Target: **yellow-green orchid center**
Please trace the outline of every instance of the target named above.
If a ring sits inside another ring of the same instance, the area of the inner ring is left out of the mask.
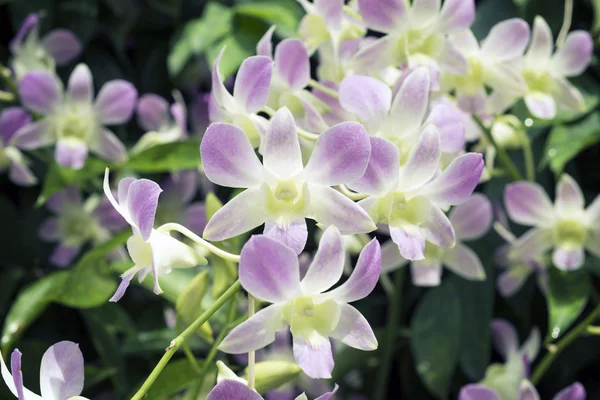
[[[461,76],[455,75],[450,78],[453,82],[453,86],[462,92],[469,94],[474,94],[481,88],[484,83],[485,79],[484,74],[484,69],[482,65],[480,60],[474,57],[469,57],[469,72],[465,75]]]
[[[587,236],[587,228],[579,221],[575,219],[563,219],[556,224],[554,230],[554,236],[555,240],[559,245],[563,245],[579,247],[585,243]]]
[[[278,181],[275,185],[268,187],[267,200],[267,207],[270,212],[275,215],[289,216],[302,214],[306,206],[307,200],[305,191],[303,185],[299,184],[292,180]]]
[[[523,71],[522,75],[530,91],[533,91],[545,93],[551,92],[550,91],[552,83],[552,78],[548,72],[541,70],[528,69]]]
[[[444,254],[445,250],[444,248],[435,245],[429,242],[426,242],[425,250],[424,251],[425,259],[430,260],[441,260]]]
[[[413,224],[415,225],[427,219],[430,208],[429,202],[420,197],[415,197],[407,200],[404,193],[398,192],[392,193],[392,197],[391,207],[389,217],[389,224],[394,225],[405,223]]]
[[[308,339],[313,333],[317,333],[322,336],[326,336],[335,329],[339,320],[339,309],[337,303],[333,300],[327,300],[323,302],[315,303],[315,297],[310,295],[297,298],[289,303],[284,310],[284,321],[291,326],[292,334],[297,335],[298,334]]]
[[[84,106],[67,105],[58,116],[56,120],[56,134],[59,139],[76,139],[86,141],[93,135],[94,128],[94,120],[91,115],[91,113],[86,111]]]

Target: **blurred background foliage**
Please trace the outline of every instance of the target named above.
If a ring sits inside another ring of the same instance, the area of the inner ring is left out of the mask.
[[[45,177],[43,186],[19,188],[0,176],[0,318],[3,322],[1,345],[4,356],[15,344],[24,351],[23,370],[26,386],[36,392],[39,361],[47,346],[63,339],[79,343],[86,358],[86,396],[95,399],[127,399],[149,373],[171,339],[177,335],[176,328],[167,327],[164,314],[175,307],[181,313],[195,314],[203,305],[185,296],[205,290],[210,298],[226,288],[232,271],[226,268],[204,268],[220,283],[208,289],[201,278],[191,279],[202,269],[174,272],[160,281],[166,293],[160,297],[139,286],[133,287],[119,304],[107,303],[117,284],[117,270],[124,271],[129,265],[107,266],[103,257],[127,238],[127,233],[118,235],[108,243],[85,254],[69,270],[57,270],[47,262],[52,246],[39,241],[36,230],[49,212],[38,206],[49,194],[72,182],[88,192],[99,192],[99,179],[105,164],[87,165],[84,173],[67,174],[46,163],[41,152],[33,167],[36,176]],[[248,0],[226,1],[183,0],[0,0],[0,61],[6,66],[9,42],[24,19],[30,12],[42,12],[42,33],[57,27],[71,29],[85,45],[78,62],[85,62],[92,71],[96,88],[109,80],[119,78],[133,82],[141,94],[156,93],[169,98],[173,89],[180,89],[190,107],[193,130],[198,136],[206,125],[206,102],[200,101],[210,89],[210,66],[223,45],[228,46],[221,66],[224,76],[232,76],[243,59],[254,54],[255,44],[272,23],[277,25],[277,38],[293,36],[303,12],[295,0]],[[398,350],[394,356],[388,398],[424,399],[435,398],[455,398],[461,385],[482,379],[487,365],[500,359],[491,350],[489,325],[492,317],[503,317],[515,322],[522,340],[535,325],[545,334],[557,328],[564,331],[600,301],[600,261],[588,256],[585,269],[571,274],[551,273],[548,302],[538,290],[532,277],[516,296],[505,300],[495,292],[493,252],[502,242],[493,231],[473,245],[486,265],[488,280],[479,284],[448,275],[441,286],[428,290],[412,286],[407,278],[401,283],[405,294],[398,325]],[[600,66],[598,60],[600,24],[600,0],[576,0],[572,28],[592,31],[596,46],[591,68],[575,82],[585,95],[587,108],[584,114],[560,116],[557,126],[534,121],[529,131],[538,163],[538,181],[551,192],[557,175],[565,170],[579,182],[589,203],[600,191]],[[586,386],[590,400],[600,398],[600,337],[583,337],[558,357],[539,385],[542,400],[577,379]],[[519,15],[531,24],[535,15],[543,15],[556,35],[562,23],[564,2],[560,0],[478,0],[474,32],[481,39],[494,23]],[[345,350],[337,355],[333,379],[349,390],[369,396],[377,380],[377,366],[383,354]],[[152,154],[128,166],[130,170],[158,179],[169,169],[184,169],[197,164],[197,138],[188,144],[172,146],[169,160],[159,166]],[[182,354],[165,369],[147,399],[165,399],[197,383],[198,375]],[[380,337],[385,325],[386,294],[380,288],[358,305]],[[494,202],[499,202],[506,181],[499,177],[481,186]],[[131,146],[142,133],[133,121],[115,132]],[[201,331],[189,345],[201,359],[211,346]],[[76,63],[58,69],[64,82]],[[223,325],[226,317],[224,310],[215,316],[215,326]],[[524,119],[527,115],[521,104],[512,111]],[[0,398],[11,398],[5,387],[0,384]],[[218,207],[216,198],[209,198],[210,207]],[[238,242],[229,244],[232,251],[240,250]],[[515,163],[521,162],[519,153],[515,152]]]

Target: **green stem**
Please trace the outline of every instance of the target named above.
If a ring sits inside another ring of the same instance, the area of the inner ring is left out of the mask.
[[[194,370],[199,374],[201,370],[201,366],[200,365],[196,359],[191,349],[187,343],[183,343],[182,346],[183,351],[191,365]],[[177,330],[178,330],[178,334],[181,333],[178,327]],[[176,323],[177,326],[180,324]]]
[[[560,31],[557,37],[556,43],[556,47],[560,49],[564,43],[572,22],[573,6],[574,0],[565,0],[563,23]]]
[[[514,164],[510,157],[502,146],[498,146],[489,129],[485,127],[479,119],[473,118],[482,130],[486,138],[496,151],[497,156],[507,170],[511,177],[515,180],[522,180],[523,178],[521,174]]]
[[[338,92],[312,79],[309,81],[309,86],[316,90],[317,90],[334,98],[339,98],[339,96]]]
[[[382,358],[381,364],[379,368],[375,392],[372,400],[382,400],[386,398],[386,394],[390,372],[395,352],[395,344],[397,335],[397,331],[400,320],[402,296],[402,288],[404,280],[404,272],[405,268],[401,268],[395,271],[394,278],[394,290],[392,299],[388,310],[387,321],[388,321],[384,339]]]
[[[535,369],[530,380],[535,385],[537,385],[546,371],[551,365],[555,358],[568,346],[581,335],[586,333],[591,324],[600,316],[600,304],[580,323],[553,346],[553,351],[549,351]]]
[[[187,339],[193,334],[234,295],[238,292],[241,287],[241,282],[238,280],[224,293],[195,321],[171,342],[165,353],[160,360],[154,369],[131,400],[140,400],[143,398],[172,357]]]
[[[596,326],[588,326],[586,331],[587,331],[588,334],[593,335],[600,335],[600,327]]]
[[[250,351],[248,354],[248,386],[250,389],[254,389],[255,383],[255,365],[256,361],[255,356],[255,351]],[[248,317],[250,318],[254,315],[255,311],[255,300],[252,295],[248,294]]]
[[[167,223],[157,228],[158,231],[165,232],[176,231],[187,237],[204,248],[217,256],[229,261],[236,262],[240,262],[240,256],[238,255],[227,252],[219,248],[205,240],[200,237],[187,228],[179,224],[175,223]]]
[[[524,157],[526,172],[526,179],[531,182],[535,182],[535,163],[532,149],[531,144],[531,140],[525,131],[523,134],[523,147]]]
[[[196,400],[202,388],[204,381],[209,370],[218,351],[218,347],[230,330],[231,323],[235,317],[237,308],[236,297],[234,296],[230,300],[226,324],[223,327],[214,342],[208,354],[204,360],[201,371],[197,380],[197,384],[186,394],[185,399]]]

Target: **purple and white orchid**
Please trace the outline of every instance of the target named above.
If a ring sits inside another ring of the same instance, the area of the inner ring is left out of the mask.
[[[212,122],[223,122],[230,123],[243,130],[248,137],[254,148],[258,148],[268,125],[268,121],[258,114],[268,103],[273,66],[273,61],[267,56],[255,56],[247,58],[243,61],[236,77],[232,96],[223,83],[219,69],[219,65],[225,49],[224,48],[215,60],[212,71],[212,88],[209,106],[209,117]]]
[[[342,277],[345,257],[342,238],[337,228],[329,227],[323,236],[316,254],[304,278],[300,280],[298,258],[290,248],[265,236],[253,236],[242,249],[239,270],[240,280],[244,289],[251,295],[262,301],[273,303],[255,314],[232,330],[218,348],[224,352],[238,354],[261,349],[274,341],[276,332],[290,326],[293,338],[293,349],[295,360],[308,376],[315,378],[330,378],[334,364],[330,338],[335,338],[352,347],[368,351],[377,349],[377,341],[366,319],[353,307],[347,304],[366,297],[374,288],[379,278],[381,263],[381,249],[375,238],[364,248],[359,257],[356,268],[347,281],[340,286],[327,292]]]
[[[498,392],[485,386],[478,384],[470,384],[461,389],[458,400],[514,400],[511,398],[501,397]],[[552,398],[552,400],[586,400],[587,394],[583,384],[576,382],[571,385],[563,389]],[[524,379],[519,386],[519,390],[518,397],[513,398],[515,400],[540,400],[538,392],[530,381]]]
[[[84,202],[77,187],[71,185],[53,195],[45,205],[56,215],[43,221],[39,230],[39,234],[42,239],[49,242],[60,242],[52,254],[50,260],[55,266],[64,267],[70,265],[86,243],[90,242],[95,246],[106,241],[111,238],[113,232],[117,232],[125,228],[127,224],[123,218],[115,211],[108,200],[97,195],[92,195]]]
[[[474,280],[482,280],[486,278],[485,270],[479,258],[475,252],[460,241],[465,240],[473,240],[478,239],[485,235],[491,226],[492,218],[492,207],[490,202],[484,194],[473,194],[468,200],[452,209],[448,218],[452,225],[457,241],[453,248],[442,248],[429,242],[425,243],[424,259],[411,261],[410,265],[413,284],[417,286],[436,286],[440,284],[443,265],[455,273],[467,279]],[[401,257],[398,252],[398,247],[392,240],[382,246],[382,272],[388,272],[403,266],[409,261]]]
[[[146,132],[131,149],[132,153],[136,153],[156,145],[168,143],[186,139],[188,137],[187,128],[187,109],[182,96],[179,92],[175,91],[173,95],[175,99],[175,103],[170,106],[164,98],[155,94],[147,94],[140,97],[136,109],[137,119],[138,123]]]
[[[453,154],[460,152],[463,148],[465,140],[465,130],[462,120],[462,116],[455,110],[444,104],[436,104],[427,117],[429,104],[430,74],[427,68],[421,67],[409,74],[402,84],[392,102],[392,92],[388,86],[375,78],[364,76],[350,76],[344,79],[340,85],[340,104],[347,111],[356,115],[363,124],[370,135],[382,137],[394,143],[398,147],[402,160],[408,155],[419,139],[421,133],[428,125],[434,125],[438,130],[442,152]]]
[[[37,179],[30,170],[27,164],[27,160],[21,152],[13,143],[13,139],[18,130],[32,122],[31,118],[22,108],[16,107],[7,107],[0,114],[0,170],[9,170],[9,178],[16,184],[24,186],[31,186],[37,184]]]
[[[12,54],[11,65],[13,71],[16,77],[19,81],[29,72],[36,70],[44,70],[54,75],[56,65],[65,65],[71,61],[80,54],[82,46],[80,41],[71,31],[64,29],[55,29],[47,33],[43,38],[39,38],[40,15],[33,13],[27,16],[16,35],[10,42],[9,47]]]
[[[159,185],[148,179],[125,178],[120,181],[118,187],[118,202],[114,197],[109,185],[109,172],[107,167],[104,180],[104,192],[114,208],[132,227],[133,234],[127,241],[127,248],[130,256],[135,265],[121,275],[122,281],[110,301],[117,302],[124,294],[135,274],[139,272],[138,277],[140,282],[151,272],[154,278],[154,294],[162,293],[159,283],[159,276],[170,273],[173,268],[188,268],[207,263],[207,260],[196,252],[190,247],[166,233],[154,228],[154,223],[159,194],[163,191]]]
[[[531,42],[525,55],[522,75],[527,85],[527,90],[524,94],[525,103],[533,116],[543,119],[553,119],[556,115],[557,108],[569,111],[580,111],[585,108],[582,94],[565,78],[579,76],[590,64],[593,48],[593,41],[589,33],[581,30],[570,32],[566,37],[564,44],[553,54],[553,37],[549,26],[541,16],[536,16],[533,27]]]
[[[206,400],[264,400],[264,398],[255,391],[251,389],[244,383],[233,379],[224,379],[215,386],[207,396]],[[314,400],[328,400],[332,398],[337,391],[337,386],[333,391],[322,395]],[[304,393],[294,399],[297,400],[308,400]]]
[[[36,394],[24,387],[21,369],[21,353],[18,349],[14,350],[11,356],[11,372],[7,367],[1,354],[0,355],[1,371],[2,377],[12,394],[20,400],[88,400],[80,395],[84,387],[84,361],[83,356],[77,344],[69,341],[62,341],[51,346],[43,355],[40,368],[40,388],[41,396]]]
[[[517,18],[513,18],[499,23],[492,27],[486,38],[479,44],[473,33],[469,30],[453,33],[450,37],[455,46],[467,57],[469,64],[468,72],[463,75],[455,75],[447,74],[441,77],[441,85],[445,90],[452,89],[456,90],[459,107],[472,114],[479,115],[486,113],[494,113],[504,111],[514,98],[526,88],[526,84],[520,73],[520,61],[529,39],[529,27],[525,21]],[[493,90],[492,94],[488,96],[486,90],[487,86]]]
[[[79,170],[83,167],[88,155],[88,149],[99,156],[111,162],[123,162],[126,157],[126,150],[122,142],[105,125],[121,124],[129,120],[133,112],[137,98],[137,91],[131,83],[121,80],[109,81],[101,88],[95,101],[92,77],[90,70],[85,64],[79,64],[73,71],[69,79],[67,91],[63,93],[62,84],[58,78],[44,71],[38,70],[29,73],[20,81],[19,90],[22,103],[29,110],[41,114],[43,118],[22,128],[13,139],[16,146],[29,150],[56,144],[55,155],[56,162],[62,166]]]
[[[386,139],[375,137],[370,138],[372,151],[368,166],[363,177],[349,184],[350,188],[361,193],[367,193],[369,197],[357,203],[365,209],[376,223],[389,225],[389,229],[392,240],[397,244],[402,257],[411,260],[425,260],[425,242],[444,248],[452,248],[455,244],[456,238],[452,224],[443,211],[454,205],[461,204],[470,197],[479,180],[484,165],[482,157],[479,153],[469,153],[458,157],[443,171],[439,173],[439,164],[441,152],[440,138],[434,126],[429,125],[422,133],[416,145],[410,153],[406,161],[401,168],[398,148]]]
[[[600,216],[600,196],[597,196],[591,205],[585,210],[585,200],[577,182],[567,174],[563,174],[559,180],[556,189],[556,197],[553,205],[543,188],[539,184],[528,182],[518,182],[508,185],[505,190],[504,199],[507,212],[512,221],[517,223],[534,227],[512,244],[515,251],[527,252],[529,259],[544,255],[552,249],[552,262],[558,268],[564,270],[572,270],[580,268],[585,260],[584,249],[600,257],[600,230],[597,226],[596,222]]]
[[[368,137],[362,126],[355,122],[347,122],[336,125],[320,135],[306,167],[302,164],[302,156],[294,119],[288,108],[281,108],[272,119],[263,144],[263,164],[256,156],[250,142],[241,129],[229,124],[215,123],[208,128],[201,145],[201,154],[206,175],[212,182],[221,186],[247,189],[232,199],[210,219],[203,234],[207,240],[218,241],[236,236],[265,223],[264,234],[281,241],[292,248],[298,255],[303,249],[307,239],[307,228],[305,218],[310,218],[325,226],[334,225],[345,233],[362,233],[371,231],[376,228],[371,219],[363,209],[330,186],[351,182],[362,176],[369,159],[370,147]]]

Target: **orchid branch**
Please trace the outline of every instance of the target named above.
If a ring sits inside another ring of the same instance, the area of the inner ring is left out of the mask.
[[[338,92],[318,82],[313,79],[312,78],[309,82],[309,86],[316,90],[317,90],[334,98],[339,98],[339,96]]]
[[[481,121],[477,118],[473,118],[479,126],[483,132],[486,138],[494,148],[496,152],[499,159],[507,170],[510,176],[516,181],[523,180],[523,178],[521,174],[507,153],[505,149],[497,144],[491,133],[489,129],[485,127]]]
[[[552,351],[549,351],[535,369],[530,380],[534,385],[538,384],[546,371],[558,355],[576,339],[587,332],[590,326],[600,315],[600,305],[598,305],[585,319],[560,340],[557,344],[553,346]]]
[[[157,231],[166,232],[175,231],[180,233],[204,248],[217,256],[222,258],[236,263],[240,261],[240,256],[238,255],[227,252],[221,249],[200,237],[187,228],[179,224],[175,223],[167,223],[158,228],[157,227]]]
[[[214,314],[231,298],[238,292],[241,287],[241,282],[238,280],[225,292],[195,321],[178,336],[172,340],[166,351],[154,369],[140,388],[130,400],[142,400],[148,391],[175,353],[189,337],[197,331]]]
[[[405,268],[400,268],[394,272],[394,290],[388,311],[386,332],[383,347],[383,352],[382,361],[379,368],[375,392],[373,398],[375,400],[383,400],[386,396],[389,374],[395,352],[395,343],[397,335],[397,331],[400,320],[400,316],[402,297],[402,288],[404,281],[404,272]]]
[[[370,196],[366,194],[357,193],[350,190],[346,185],[342,184],[337,186],[339,187],[338,188],[342,194],[343,194],[350,199],[356,201],[360,201]]]

